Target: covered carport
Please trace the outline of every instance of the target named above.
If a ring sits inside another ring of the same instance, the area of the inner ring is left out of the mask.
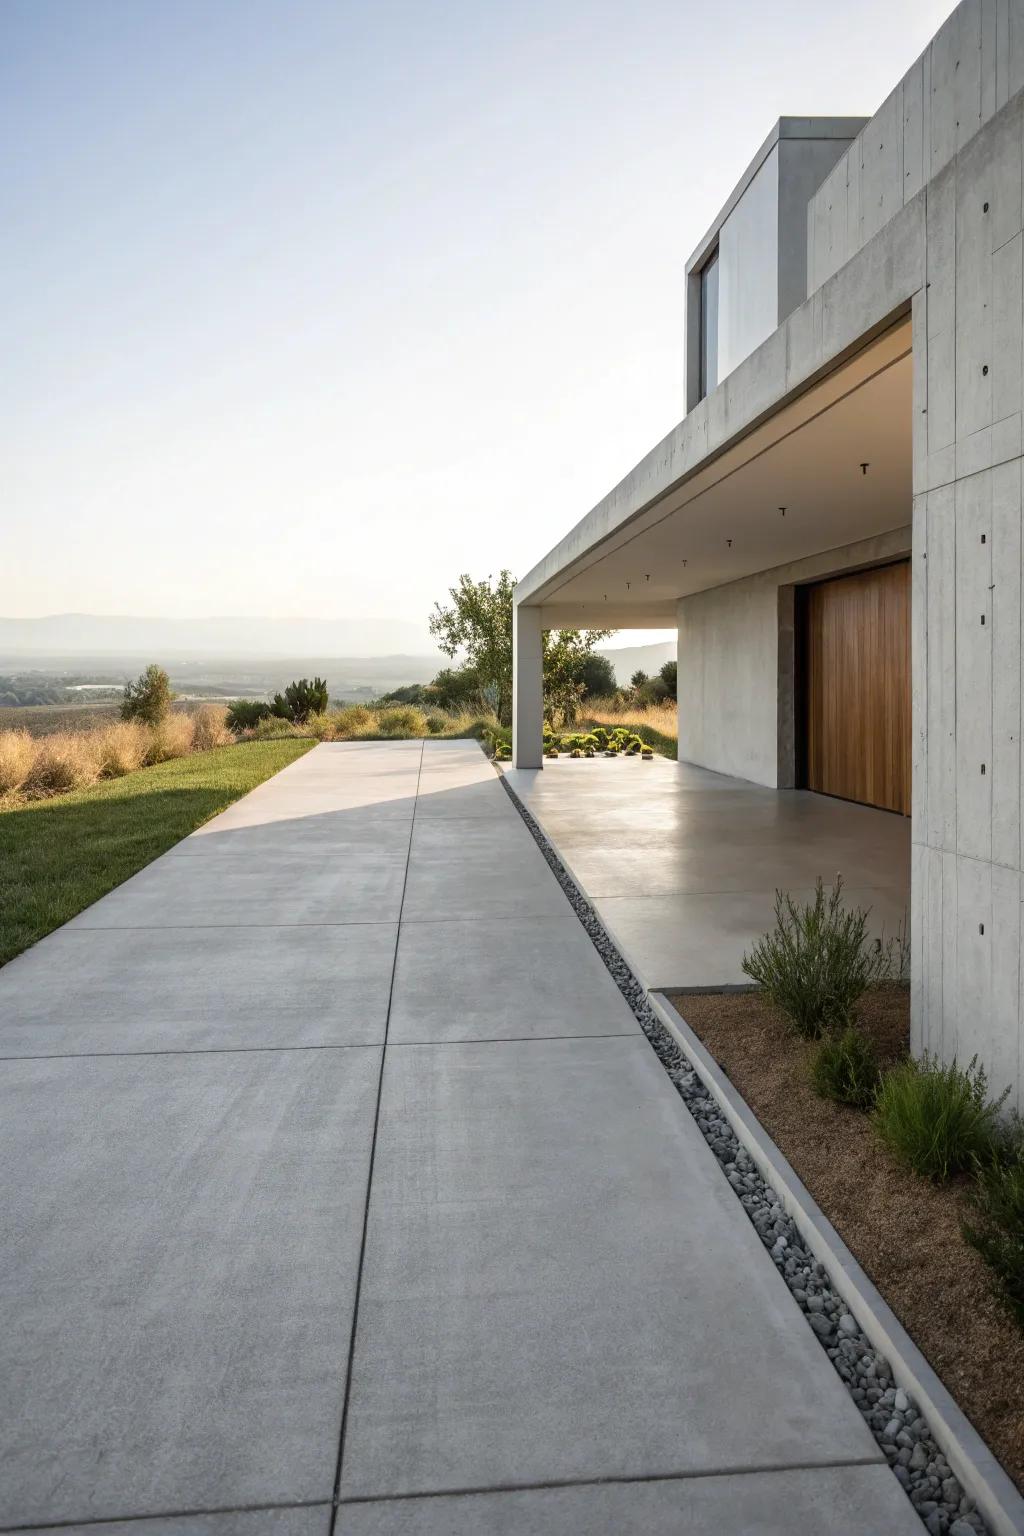
[[[904,314],[813,382],[729,435],[730,391],[721,388],[685,420],[526,577],[517,590],[514,749],[517,768],[542,767],[541,631],[554,626],[678,628],[680,759],[775,789],[804,786],[905,813],[910,809],[910,579],[912,480],[912,368],[910,319]]]

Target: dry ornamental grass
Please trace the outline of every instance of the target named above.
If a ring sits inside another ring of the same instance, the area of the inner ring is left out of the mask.
[[[118,778],[147,766],[233,743],[234,738],[226,726],[226,710],[214,705],[205,705],[191,713],[176,710],[154,727],[135,721],[113,720],[81,730],[62,729],[36,737],[23,728],[0,730],[0,805],[8,806],[83,789],[102,780]]]

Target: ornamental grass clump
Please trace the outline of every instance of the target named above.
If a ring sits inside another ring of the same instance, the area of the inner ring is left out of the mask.
[[[1024,1327],[1024,1124],[1016,1118],[993,1156],[978,1165],[975,1188],[972,1193],[973,1216],[962,1227],[964,1237],[980,1254],[990,1268],[996,1295],[1020,1326]]]
[[[996,1100],[989,1099],[987,1075],[974,1056],[966,1068],[959,1067],[955,1058],[948,1065],[927,1053],[920,1059],[909,1058],[886,1072],[879,1083],[873,1120],[880,1137],[898,1158],[917,1173],[938,1183],[980,1164],[987,1164],[997,1152],[1001,1136],[999,1115],[1009,1089]]]
[[[891,945],[868,942],[868,909],[845,909],[842,902],[842,878],[838,877],[827,899],[819,877],[813,902],[800,907],[790,895],[777,890],[775,904],[775,927],[742,960],[743,971],[761,986],[769,1001],[783,1011],[801,1036],[816,1040],[831,1029],[842,1029],[853,1023],[856,1004],[867,988],[888,977],[891,966]]]
[[[29,776],[36,754],[35,741],[26,729],[6,729],[0,731],[0,796],[13,795],[21,790]]]
[[[377,716],[377,728],[380,736],[394,738],[418,738],[427,735],[426,715],[417,706],[405,705],[380,710]]]
[[[824,1037],[817,1048],[811,1066],[812,1085],[818,1096],[859,1109],[868,1109],[874,1101],[880,1075],[877,1053],[870,1039],[857,1026],[849,1026]]]

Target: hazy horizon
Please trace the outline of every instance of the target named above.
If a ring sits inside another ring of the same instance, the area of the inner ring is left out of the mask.
[[[946,0],[864,1],[856,17],[813,0],[734,6],[726,35],[720,12],[695,3],[534,0],[500,8],[466,0],[368,7],[340,0],[7,0],[0,10],[0,200],[4,365],[0,380],[0,500],[8,584],[0,603],[9,619],[78,613],[206,623],[211,618],[362,624],[379,636],[426,632],[430,607],[462,573],[526,572],[683,416],[683,263],[779,115],[872,114],[951,8]]]

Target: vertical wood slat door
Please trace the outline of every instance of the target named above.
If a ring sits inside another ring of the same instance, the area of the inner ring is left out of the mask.
[[[906,561],[817,584],[805,592],[804,693],[807,788],[909,815],[911,806],[910,562]]]

